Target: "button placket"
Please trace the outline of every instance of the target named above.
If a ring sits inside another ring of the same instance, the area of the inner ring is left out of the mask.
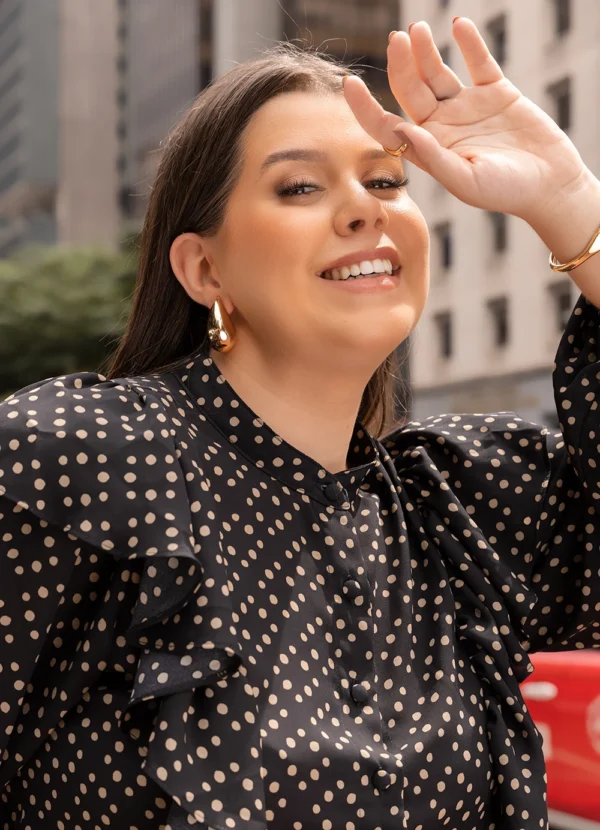
[[[339,523],[346,536],[352,540],[352,544],[344,548],[345,573],[341,576],[339,592],[343,603],[336,605],[336,614],[344,624],[337,626],[342,647],[341,653],[347,679],[341,693],[346,702],[344,708],[346,713],[365,736],[362,740],[367,744],[380,741],[381,723],[376,697],[373,693],[373,623],[370,613],[370,589],[364,566],[364,560],[358,534],[353,532],[356,519],[346,513],[346,517],[332,518],[332,522]]]
[[[360,770],[355,769],[366,789],[363,793],[364,803],[375,809],[381,798],[397,800],[399,808],[403,805],[402,793],[394,784],[397,777],[390,769],[382,728],[382,719],[375,687],[374,623],[370,579],[366,569],[370,566],[366,554],[373,539],[371,522],[368,531],[364,530],[365,519],[360,510],[362,495],[359,491],[350,511],[330,513],[328,529],[331,537],[333,567],[331,575],[334,579],[333,622],[335,627],[336,663],[342,676],[339,690],[344,732],[354,746],[360,761]]]

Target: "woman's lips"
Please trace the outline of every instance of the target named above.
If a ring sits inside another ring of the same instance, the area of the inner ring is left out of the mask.
[[[390,290],[397,286],[401,270],[401,266],[390,274],[377,274],[353,279],[339,280],[329,280],[319,277],[321,281],[327,284],[344,290],[358,292],[365,292],[381,290]]]

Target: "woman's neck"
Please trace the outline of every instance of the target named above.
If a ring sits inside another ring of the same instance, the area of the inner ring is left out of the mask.
[[[334,474],[346,469],[348,450],[365,385],[361,379],[352,375],[342,376],[342,372],[333,370],[323,363],[317,366],[275,357],[266,359],[255,349],[234,347],[229,353],[210,353],[217,367],[236,393],[265,423],[288,443],[314,460],[330,473]]]

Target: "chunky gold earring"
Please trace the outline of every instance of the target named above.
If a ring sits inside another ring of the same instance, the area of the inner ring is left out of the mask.
[[[235,327],[230,316],[222,303],[221,298],[217,296],[213,305],[210,310],[207,325],[207,334],[212,348],[217,351],[222,352],[226,352],[232,349],[235,343]]]

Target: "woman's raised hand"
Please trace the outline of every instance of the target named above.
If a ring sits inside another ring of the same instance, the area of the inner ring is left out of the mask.
[[[443,63],[427,22],[414,23],[409,34],[400,31],[391,36],[388,48],[388,76],[391,89],[401,108],[414,123],[384,110],[357,76],[346,78],[344,85],[345,98],[361,125],[377,141],[389,149],[397,149],[403,142],[403,132],[410,145],[405,155],[408,160],[434,177],[449,191],[463,201],[476,207],[513,214],[528,221],[542,210],[558,205],[565,195],[576,192],[590,174],[570,139],[545,112],[522,94],[503,74],[474,23],[466,18],[454,18],[453,35],[463,55],[473,86],[465,87],[451,69]]]

